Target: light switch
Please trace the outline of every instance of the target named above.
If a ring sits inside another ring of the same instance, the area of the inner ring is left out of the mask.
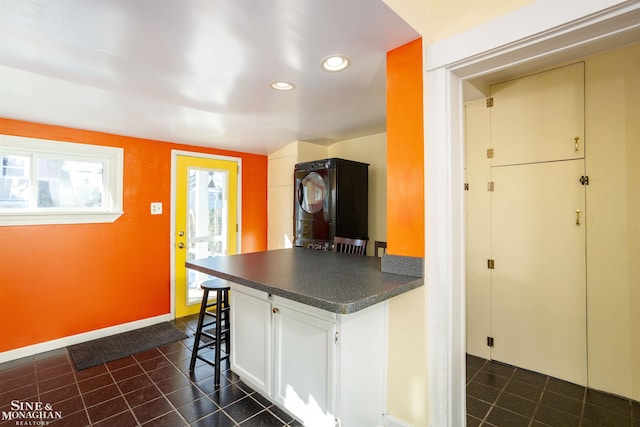
[[[151,202],[151,214],[154,215],[158,215],[162,214],[162,202]]]

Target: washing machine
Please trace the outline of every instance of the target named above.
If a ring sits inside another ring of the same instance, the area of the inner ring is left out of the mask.
[[[328,251],[332,246],[334,236],[357,238],[368,238],[368,164],[339,158],[329,158],[295,165],[294,176],[294,245]]]

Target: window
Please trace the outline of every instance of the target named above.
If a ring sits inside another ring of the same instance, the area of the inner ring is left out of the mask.
[[[123,156],[123,148],[118,148],[0,135],[0,225],[23,225],[104,222],[113,222],[122,214]]]

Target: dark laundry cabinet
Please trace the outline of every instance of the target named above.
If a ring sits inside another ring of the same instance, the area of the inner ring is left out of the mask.
[[[300,246],[323,250],[330,250],[335,236],[363,239],[368,239],[368,170],[369,164],[337,158],[319,160],[296,164],[294,174],[294,246]]]

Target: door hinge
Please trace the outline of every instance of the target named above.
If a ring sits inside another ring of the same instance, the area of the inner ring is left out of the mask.
[[[587,176],[581,176],[581,177],[579,181],[583,186],[588,185],[589,185],[589,177]]]
[[[488,182],[487,187],[487,191],[492,192],[494,191],[494,182]]]
[[[494,103],[494,101],[493,97],[490,97],[486,99],[486,107],[488,108],[493,107]]]
[[[488,149],[487,150],[487,158],[489,158],[489,159],[494,157],[494,149],[492,148]]]
[[[335,334],[335,344],[338,344],[339,340],[339,334],[337,331]]]
[[[492,259],[488,259],[487,262],[487,268],[490,269],[494,269],[495,265],[495,261]]]
[[[465,191],[469,191],[469,183],[464,183],[464,189]]]
[[[487,337],[487,346],[492,347],[494,347],[494,338],[492,337]]]

